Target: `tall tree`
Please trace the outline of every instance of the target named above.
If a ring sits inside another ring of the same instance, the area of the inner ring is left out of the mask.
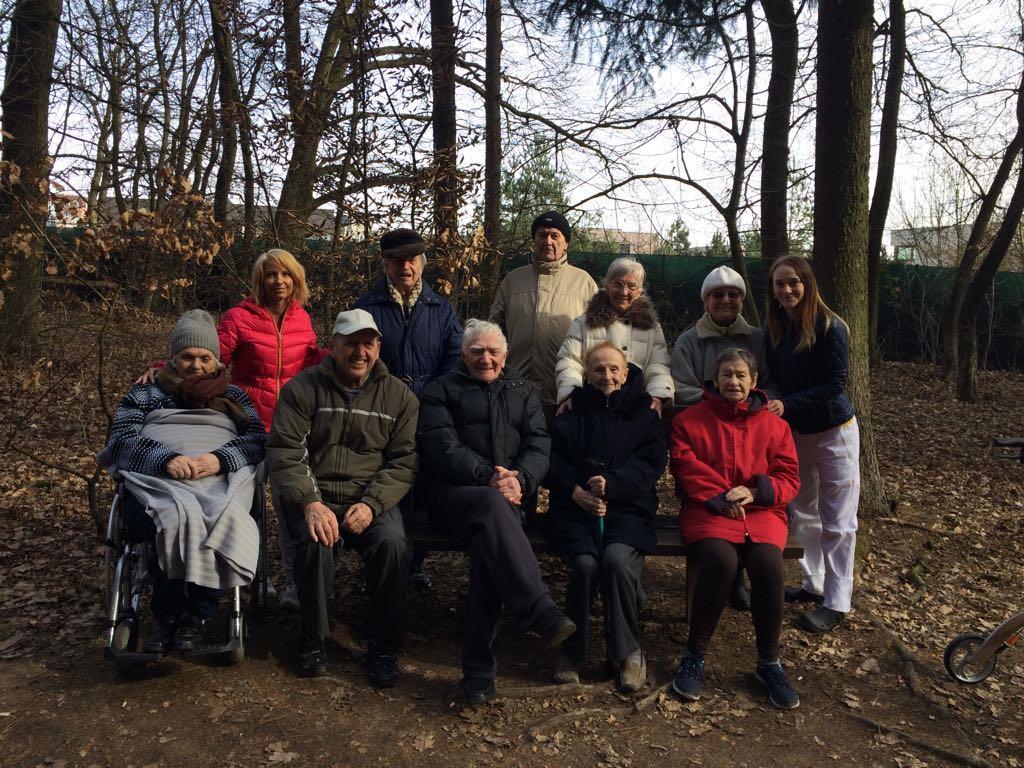
[[[763,128],[761,175],[761,255],[766,267],[777,258],[789,251],[788,220],[788,183],[789,135],[795,84],[798,66],[799,37],[796,12],[791,0],[762,0],[762,5],[769,28],[772,43],[771,56],[771,69]]]
[[[889,44],[889,66],[887,72],[879,139],[879,152],[875,183],[869,213],[868,277],[869,325],[868,347],[872,363],[878,362],[879,346],[877,342],[882,241],[890,204],[897,153],[897,131],[905,65],[906,47],[906,13],[903,0],[889,0],[888,36]]]
[[[457,170],[455,62],[456,58],[454,10],[452,0],[431,0],[431,55],[433,98],[432,119],[434,150],[434,216],[435,242],[442,248],[448,248],[457,232],[459,195]]]
[[[486,39],[485,86],[485,150],[483,227],[485,240],[496,270],[500,268],[500,253],[497,249],[500,234],[501,168],[502,141],[501,134],[501,66],[502,50],[501,27],[501,0],[485,0]]]
[[[996,173],[982,199],[969,236],[955,274],[948,301],[942,319],[943,364],[947,371],[957,371],[961,369],[958,358],[961,345],[959,340],[961,320],[965,298],[977,260],[988,234],[992,219],[1005,186],[1010,177],[1014,166],[1024,147],[1024,75],[1023,73],[1016,92],[1016,131],[1008,144]]]
[[[976,374],[978,365],[977,338],[977,318],[984,296],[991,288],[997,272],[1019,228],[1024,208],[1024,160],[1021,160],[1014,190],[1000,226],[982,263],[974,274],[965,291],[957,322],[957,399],[973,402],[978,399]],[[1018,90],[1016,114],[1018,129],[1014,140],[1024,132],[1024,77]],[[977,219],[967,246],[974,240],[978,223]],[[1007,152],[1008,157],[1013,147],[1013,142]],[[1021,154],[1018,148],[1014,155]]]
[[[236,127],[241,106],[238,79],[235,68],[231,30],[229,25],[228,0],[209,0],[209,7],[215,56],[217,64],[219,97],[220,101],[219,117],[222,152],[217,170],[213,208],[216,219],[223,224],[227,222],[229,206],[229,195],[234,177],[236,156],[238,143]]]
[[[49,107],[53,65],[62,7],[62,0],[17,0],[10,18],[4,87],[0,99],[4,134],[2,150],[3,180],[0,184],[0,246],[4,250],[1,270],[11,272],[0,311],[0,348],[31,350],[38,342],[38,323],[42,257],[42,237],[48,213],[50,158],[48,153]]]
[[[838,0],[819,4],[818,13],[815,178],[814,264],[829,302],[850,326],[850,364],[849,393],[857,413],[861,434],[861,509],[873,515],[886,509],[886,499],[877,460],[872,426],[868,347],[867,247],[868,243],[868,191],[870,148],[873,20],[871,0]]]

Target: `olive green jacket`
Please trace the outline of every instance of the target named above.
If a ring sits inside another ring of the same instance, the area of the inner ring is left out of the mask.
[[[287,511],[300,511],[304,505],[319,500],[341,515],[352,503],[365,502],[376,516],[396,505],[409,491],[414,481],[417,464],[415,440],[419,405],[418,400],[401,380],[389,374],[384,363],[378,360],[360,391],[351,399],[336,374],[333,358],[329,356],[318,366],[305,368],[282,388],[266,447],[271,481],[277,488]]]

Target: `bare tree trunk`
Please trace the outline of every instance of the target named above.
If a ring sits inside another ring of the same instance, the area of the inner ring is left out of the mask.
[[[1022,160],[1013,194],[999,229],[982,263],[974,275],[964,297],[957,326],[958,334],[957,399],[974,403],[978,399],[977,378],[978,359],[977,316],[986,293],[992,288],[994,279],[1019,226],[1024,208],[1024,162]],[[1018,121],[1023,117],[1018,109]],[[995,310],[994,300],[990,312]]]
[[[869,213],[868,280],[869,329],[868,346],[871,364],[876,364],[879,358],[878,343],[878,304],[879,296],[882,241],[891,197],[897,150],[897,129],[906,51],[905,11],[903,0],[889,0],[889,26],[890,58],[883,104],[879,143],[879,153],[875,184]]]
[[[793,97],[798,64],[799,35],[792,0],[762,0],[762,5],[769,28],[772,44],[771,67],[763,129],[763,151],[761,167],[761,255],[766,270],[774,260],[789,251],[788,224],[788,176],[789,136]]]
[[[3,262],[10,265],[12,275],[3,287],[4,301],[0,309],[0,346],[4,351],[33,350],[38,344],[39,295],[41,283],[42,247],[41,237],[48,213],[49,172],[52,163],[48,153],[48,116],[53,64],[62,6],[61,0],[18,0],[10,17],[4,87],[0,99],[4,136],[1,160],[18,167],[20,173],[16,182],[0,185],[0,240],[3,244]],[[21,247],[12,247],[12,239],[20,240]]]
[[[483,229],[489,257],[497,274],[502,255],[499,250],[500,222],[502,143],[501,134],[500,93],[502,47],[501,32],[501,0],[486,0],[486,60],[485,83],[485,152]]]
[[[448,248],[457,232],[458,202],[455,83],[455,30],[452,0],[431,0],[431,60],[433,79],[433,99],[432,120],[435,168],[434,173],[434,202],[435,244],[442,249]]]
[[[215,219],[225,224],[228,220],[229,196],[234,176],[237,147],[236,125],[240,99],[238,82],[234,61],[226,0],[209,0],[209,5],[214,49],[219,71],[218,83],[220,103],[220,131],[222,139],[222,150],[216,176],[213,206]]]
[[[1005,154],[987,192],[983,198],[955,274],[949,298],[942,320],[942,362],[946,371],[959,371],[961,366],[958,360],[959,328],[962,308],[977,258],[980,252],[999,199],[1019,154],[1024,146],[1024,74],[1017,90],[1017,130],[1007,147]]]
[[[814,262],[828,300],[850,327],[850,367],[849,390],[861,428],[861,509],[872,516],[888,508],[876,455],[872,425],[868,349],[867,249],[868,239],[868,189],[870,146],[873,20],[871,0],[839,0],[818,5],[817,112],[815,159]]]

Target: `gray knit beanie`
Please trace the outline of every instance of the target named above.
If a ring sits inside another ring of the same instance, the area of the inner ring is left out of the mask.
[[[195,347],[209,350],[220,361],[220,345],[215,323],[209,313],[201,309],[194,309],[186,312],[178,319],[172,332],[170,342],[170,353],[172,358],[183,349],[190,347]]]

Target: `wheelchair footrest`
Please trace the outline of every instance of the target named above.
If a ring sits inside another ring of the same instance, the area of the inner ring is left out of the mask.
[[[182,652],[182,657],[188,659],[200,658],[230,653],[239,647],[239,638],[232,638],[231,640],[219,645],[205,645],[190,651]]]
[[[130,664],[137,663],[156,662],[168,659],[168,654],[139,652],[133,651],[120,651],[108,646],[104,650],[104,655],[109,659],[115,662],[130,663]]]

